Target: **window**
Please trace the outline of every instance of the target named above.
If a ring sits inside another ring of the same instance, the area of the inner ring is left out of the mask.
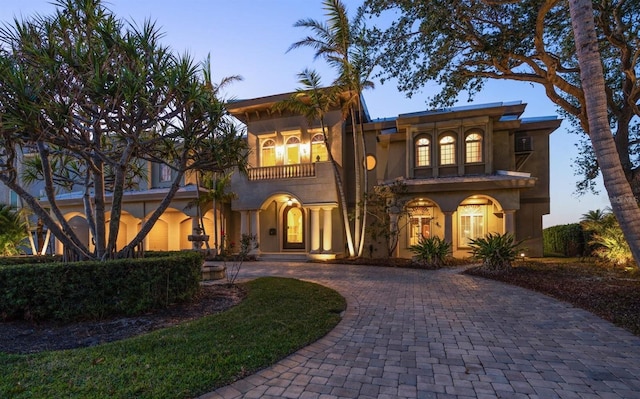
[[[285,149],[285,164],[289,165],[294,164],[300,164],[300,138],[293,136],[287,139]]]
[[[430,166],[430,142],[428,138],[423,137],[416,140],[416,167]]]
[[[482,135],[479,133],[471,133],[466,136],[465,141],[465,163],[478,163],[483,161],[482,152]]]
[[[455,137],[448,135],[441,138],[439,143],[440,145],[440,165],[456,165],[456,158]]]
[[[170,182],[172,179],[172,171],[169,165],[164,164],[160,164],[160,182]]]
[[[312,137],[311,143],[312,161],[326,161],[329,159],[327,149],[325,143],[323,134],[317,134]]]
[[[481,205],[464,205],[459,208],[459,224],[460,246],[468,246],[470,240],[480,238],[485,235],[484,221],[485,215],[485,206]]]
[[[408,242],[409,246],[418,244],[422,238],[429,238],[431,234],[431,223],[433,219],[432,207],[416,207],[411,209],[411,215],[409,219],[409,233]]]
[[[262,145],[261,156],[261,167],[275,166],[276,162],[276,152],[275,143],[273,139],[269,139],[264,141]]]
[[[18,196],[16,192],[12,190],[10,190],[10,207],[16,209],[19,207],[19,200]]]

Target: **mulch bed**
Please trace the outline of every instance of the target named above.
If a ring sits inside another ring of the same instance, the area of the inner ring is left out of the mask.
[[[52,322],[43,322],[37,323],[25,321],[16,321],[0,322],[0,352],[19,354],[35,353],[43,351],[59,350],[93,346],[100,344],[124,339],[224,311],[241,302],[245,295],[244,291],[239,285],[219,284],[205,286],[194,300],[188,303],[177,304],[167,308],[133,317],[117,317],[96,321],[88,321],[63,324]]]

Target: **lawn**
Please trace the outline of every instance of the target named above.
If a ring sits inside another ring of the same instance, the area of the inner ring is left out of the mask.
[[[591,312],[617,325],[630,331],[634,334],[640,336],[640,271],[603,266],[590,261],[582,261],[578,259],[548,258],[543,258],[538,260],[516,261],[513,268],[500,272],[488,272],[480,268],[467,269],[466,273],[473,275],[494,279],[540,292]]]
[[[322,286],[293,279],[275,278],[262,278],[246,283],[247,297],[242,303],[225,312],[180,325],[133,338],[95,347],[29,355],[11,355],[0,352],[0,398],[101,398],[106,397],[129,398],[184,398],[197,396],[230,383],[269,365],[324,336],[338,323],[347,303],[337,292]]]

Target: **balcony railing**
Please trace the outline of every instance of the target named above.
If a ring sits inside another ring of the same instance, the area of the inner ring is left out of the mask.
[[[248,179],[252,181],[255,180],[285,179],[307,177],[316,177],[315,163],[303,163],[305,164],[300,164],[276,166],[252,168],[248,170]]]

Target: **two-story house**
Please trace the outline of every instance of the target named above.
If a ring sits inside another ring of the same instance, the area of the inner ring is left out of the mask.
[[[550,212],[549,181],[549,136],[562,122],[555,117],[521,118],[527,104],[517,102],[478,105],[404,114],[392,118],[372,119],[366,114],[362,115],[367,154],[365,159],[370,190],[374,185],[401,181],[406,187],[402,202],[405,208],[399,215],[398,225],[400,229],[395,257],[412,257],[409,247],[423,237],[436,235],[453,244],[453,256],[464,257],[469,255],[469,240],[491,233],[512,233],[523,242],[527,256],[542,256],[542,216]],[[233,220],[229,233],[236,237],[245,234],[256,235],[262,257],[332,258],[345,256],[345,237],[334,176],[319,122],[309,122],[304,116],[274,110],[274,105],[292,94],[291,93],[234,102],[229,107],[230,113],[247,126],[247,139],[251,150],[248,175],[234,174],[230,188],[238,197],[232,202]],[[330,151],[341,172],[350,208],[357,200],[353,195],[353,151],[351,130],[338,108],[325,114]],[[386,253],[376,249],[374,256]]]
[[[495,103],[404,114],[384,119],[371,119],[365,110],[362,119],[367,152],[365,158],[369,191],[376,185],[400,181],[405,187],[401,202],[404,208],[396,215],[399,228],[398,244],[393,256],[412,257],[409,247],[423,237],[438,236],[452,243],[454,257],[469,256],[468,240],[493,232],[510,232],[523,241],[527,256],[542,256],[542,216],[549,213],[549,134],[559,127],[561,121],[555,117],[521,118],[526,106],[521,103]],[[331,157],[337,163],[350,211],[359,199],[354,196],[353,142],[349,118],[344,118],[341,109],[327,111],[324,119],[329,145],[327,149],[319,121],[310,122],[304,116],[274,109],[275,104],[290,97],[292,93],[232,102],[228,108],[231,114],[247,126],[247,138],[250,149],[248,175],[234,173],[230,189],[236,195],[230,208],[209,203],[193,206],[202,191],[193,175],[185,177],[182,187],[143,243],[144,250],[182,250],[194,248],[188,237],[203,223],[211,249],[224,244],[239,243],[242,234],[255,235],[262,258],[330,259],[347,256],[345,232]],[[118,243],[120,249],[137,234],[145,220],[159,204],[173,179],[172,169],[158,164],[148,164],[147,178],[125,194]],[[80,192],[60,192],[56,200],[64,215],[85,243],[91,243]],[[386,252],[371,240],[365,246],[373,256],[384,256]],[[17,203],[15,194],[5,189],[0,197],[6,203]],[[48,247],[61,254],[62,247],[54,242]],[[36,196],[40,187],[36,184],[30,188]]]

